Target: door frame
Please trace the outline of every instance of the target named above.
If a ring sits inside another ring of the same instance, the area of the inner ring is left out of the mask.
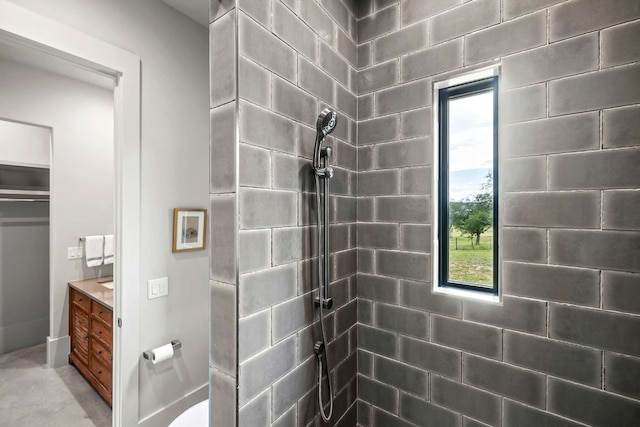
[[[141,64],[138,56],[18,6],[5,0],[0,0],[0,40],[16,45],[31,48],[69,61],[91,71],[115,77],[117,82],[114,92],[115,145],[114,168],[116,177],[115,196],[115,226],[116,244],[114,274],[114,316],[113,411],[112,422],[113,427],[137,425],[139,421],[138,410],[139,393],[138,368],[141,352],[139,344],[139,318],[141,194],[140,184],[141,154],[141,77]]]

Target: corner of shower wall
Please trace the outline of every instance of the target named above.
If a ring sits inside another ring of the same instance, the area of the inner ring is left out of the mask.
[[[238,256],[237,252],[238,230],[238,181],[237,177],[238,155],[237,112],[238,107],[237,86],[237,11],[235,1],[213,0],[210,4],[210,165],[210,214],[209,218],[210,270],[210,349],[209,365],[210,375],[209,397],[210,411],[210,425],[218,427],[237,427],[237,363],[238,323],[237,314]]]

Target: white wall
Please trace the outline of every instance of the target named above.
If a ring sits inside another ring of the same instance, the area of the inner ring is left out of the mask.
[[[50,130],[46,128],[18,123],[0,120],[0,162],[20,163],[24,164],[46,166],[50,165]]]
[[[140,345],[143,350],[164,344],[177,337],[184,343],[180,354],[169,368],[153,369],[141,360],[138,382],[139,388],[139,417],[143,421],[172,403],[197,389],[205,391],[199,395],[206,399],[208,378],[208,251],[175,254],[171,253],[172,209],[176,207],[208,207],[209,126],[208,93],[208,29],[193,22],[158,0],[114,0],[96,1],[74,0],[13,0],[17,4],[140,56],[142,61],[142,156],[141,165],[142,221],[141,225],[142,247],[141,282],[139,286],[141,304]],[[170,297],[146,300],[146,279],[169,276]],[[149,425],[164,425],[171,413],[150,419]]]

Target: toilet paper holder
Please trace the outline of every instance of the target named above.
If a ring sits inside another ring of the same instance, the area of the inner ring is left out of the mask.
[[[174,351],[179,349],[182,347],[182,343],[178,340],[176,339],[171,341],[171,345],[172,345]],[[153,350],[148,350],[143,353],[144,360],[145,359],[151,361],[152,359],[152,354]]]

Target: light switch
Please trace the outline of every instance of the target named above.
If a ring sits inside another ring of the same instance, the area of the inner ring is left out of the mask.
[[[168,277],[160,278],[156,279],[148,280],[148,299],[152,299],[168,295],[168,279]]]
[[[82,247],[69,247],[68,250],[68,260],[82,259],[83,255]]]

